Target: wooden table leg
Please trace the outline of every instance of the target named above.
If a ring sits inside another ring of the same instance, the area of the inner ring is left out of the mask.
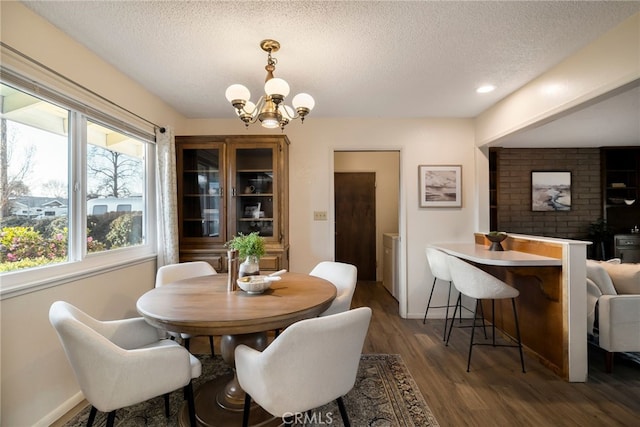
[[[235,372],[235,362],[234,355],[235,349],[239,344],[244,344],[261,351],[268,347],[267,333],[254,333],[239,335],[224,335],[221,340],[221,353],[223,358],[233,369],[233,374],[218,377],[202,385],[195,393],[195,407],[198,426],[205,427],[238,426],[242,424],[242,419],[245,394],[238,382]],[[268,421],[274,418],[257,405],[253,404],[251,411],[250,425],[271,425]],[[181,427],[189,427],[188,411],[185,403],[180,414],[179,423]],[[279,420],[274,420],[275,425],[279,425]]]
[[[233,411],[242,411],[244,404],[245,394],[238,382],[235,367],[235,350],[237,346],[243,344],[260,351],[264,350],[268,345],[266,332],[242,335],[224,335],[221,340],[221,354],[226,363],[232,367],[233,371],[233,378],[226,385],[223,391],[217,395],[216,400],[219,405],[224,408]]]

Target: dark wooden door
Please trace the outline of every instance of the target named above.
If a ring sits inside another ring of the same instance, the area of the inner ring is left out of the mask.
[[[336,261],[354,264],[358,270],[358,280],[371,281],[376,281],[376,251],[375,226],[376,222],[375,207],[375,173],[334,173],[335,213],[335,251]]]

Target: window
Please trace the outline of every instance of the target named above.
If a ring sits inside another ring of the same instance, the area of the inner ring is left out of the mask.
[[[95,215],[102,215],[106,213],[108,208],[107,205],[96,205],[93,207],[92,214]]]
[[[147,228],[149,223],[147,206],[154,201],[153,184],[147,175],[155,147],[149,134],[147,139],[137,135],[148,135],[143,132],[132,133],[126,124],[98,112],[93,116],[89,108],[82,108],[83,114],[72,108],[80,104],[59,102],[62,96],[55,97],[57,103],[30,94],[18,87],[0,81],[0,98],[2,134],[0,157],[0,284],[0,291],[14,284],[49,280],[54,274],[49,269],[56,269],[56,277],[63,277],[65,273],[76,274],[80,271],[134,259],[135,255],[148,256],[154,253]]]
[[[70,111],[2,84],[0,94],[2,101],[2,136],[0,144],[0,271],[19,270],[68,261],[68,219],[66,215],[56,215],[46,211],[44,207],[54,202],[66,211],[68,204],[69,171],[68,162],[69,142],[68,127]]]
[[[87,124],[87,144],[86,171],[87,194],[91,203],[101,203],[93,206],[93,215],[87,215],[87,248],[90,253],[139,245],[144,243],[142,227],[144,216],[143,191],[144,185],[145,143],[112,129],[89,120]],[[132,209],[133,202],[137,206]]]

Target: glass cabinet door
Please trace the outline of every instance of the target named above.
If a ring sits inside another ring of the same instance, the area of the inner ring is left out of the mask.
[[[256,231],[267,240],[278,240],[279,237],[277,227],[278,203],[275,149],[275,145],[249,146],[245,145],[237,146],[231,151],[234,172],[233,181],[235,199],[232,203],[234,210],[235,226],[232,234],[242,233],[248,234]]]
[[[214,241],[222,241],[226,238],[224,230],[224,198],[223,179],[224,175],[222,146],[203,145],[193,144],[191,145],[183,145],[178,152],[178,165],[183,166],[178,177],[179,214],[180,238],[187,240],[208,238]]]

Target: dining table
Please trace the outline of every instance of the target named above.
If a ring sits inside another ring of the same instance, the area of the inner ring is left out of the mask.
[[[241,425],[245,394],[238,382],[235,373],[234,353],[237,346],[243,344],[261,351],[268,347],[270,331],[281,330],[298,321],[318,316],[328,308],[337,295],[337,289],[331,282],[308,274],[285,272],[264,292],[256,294],[248,293],[228,282],[228,274],[215,274],[176,281],[148,291],[137,300],[137,311],[150,324],[165,331],[207,336],[221,336],[220,349],[223,360],[232,368],[233,374],[216,377],[203,383],[195,392],[196,419],[199,426],[211,427],[216,426]],[[250,425],[280,424],[271,415],[254,404],[251,411]],[[185,404],[179,415],[179,425],[189,426],[188,412]]]

